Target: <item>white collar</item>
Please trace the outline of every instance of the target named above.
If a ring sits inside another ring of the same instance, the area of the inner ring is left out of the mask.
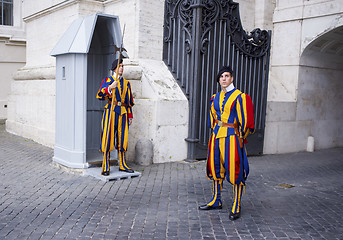
[[[228,92],[234,89],[235,88],[233,83],[231,83],[226,89],[227,93]]]

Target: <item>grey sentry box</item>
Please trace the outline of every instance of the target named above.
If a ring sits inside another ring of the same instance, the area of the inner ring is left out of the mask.
[[[114,59],[114,44],[119,47],[122,40],[122,35],[119,22],[119,18],[116,16],[101,14],[96,14],[75,20],[67,30],[51,52],[51,55],[56,57],[56,118],[55,141],[54,155],[53,160],[63,165],[73,168],[87,168],[90,161],[97,161],[102,160],[102,155],[99,151],[100,137],[101,130],[100,126],[102,117],[103,107],[106,103],[95,98],[103,78],[108,77],[110,73],[110,66]]]

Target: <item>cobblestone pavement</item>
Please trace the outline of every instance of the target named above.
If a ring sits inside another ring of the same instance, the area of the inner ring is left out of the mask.
[[[223,189],[223,210],[199,211],[197,206],[209,200],[211,193],[211,182],[205,178],[205,162],[188,163],[184,162],[160,164],[155,164],[147,167],[135,166],[135,170],[142,172],[141,177],[108,182],[107,183],[89,176],[84,176],[58,168],[52,164],[53,149],[42,146],[30,140],[6,133],[2,124],[0,131],[0,171],[1,175],[0,192],[0,239],[178,239],[331,239],[343,239],[343,180],[343,148],[318,151],[311,153],[301,153],[255,157],[250,158],[251,171],[247,183],[246,194],[243,194],[241,218],[233,222],[228,219],[228,210],[231,206],[232,187],[226,182]]]

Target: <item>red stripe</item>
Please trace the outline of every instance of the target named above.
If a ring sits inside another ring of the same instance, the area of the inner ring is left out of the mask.
[[[111,95],[110,94],[108,90],[108,88],[107,86],[104,90],[107,95]]]
[[[237,180],[240,170],[240,160],[238,150],[237,148],[238,144],[236,139],[235,144],[235,181]]]
[[[246,107],[247,115],[246,119],[247,119],[246,127],[252,129],[254,129],[254,113],[253,104],[251,99],[249,95],[245,94],[246,98]]]
[[[99,92],[101,90],[103,83],[106,78],[104,78],[102,82],[98,91]]]

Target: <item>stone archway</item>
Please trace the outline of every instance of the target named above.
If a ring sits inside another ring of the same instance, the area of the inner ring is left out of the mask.
[[[297,120],[302,123],[303,130],[310,133],[315,139],[315,149],[322,149],[343,146],[343,109],[342,105],[343,101],[343,37],[343,25],[321,35],[309,44],[304,50],[300,59],[297,108],[296,112]]]

